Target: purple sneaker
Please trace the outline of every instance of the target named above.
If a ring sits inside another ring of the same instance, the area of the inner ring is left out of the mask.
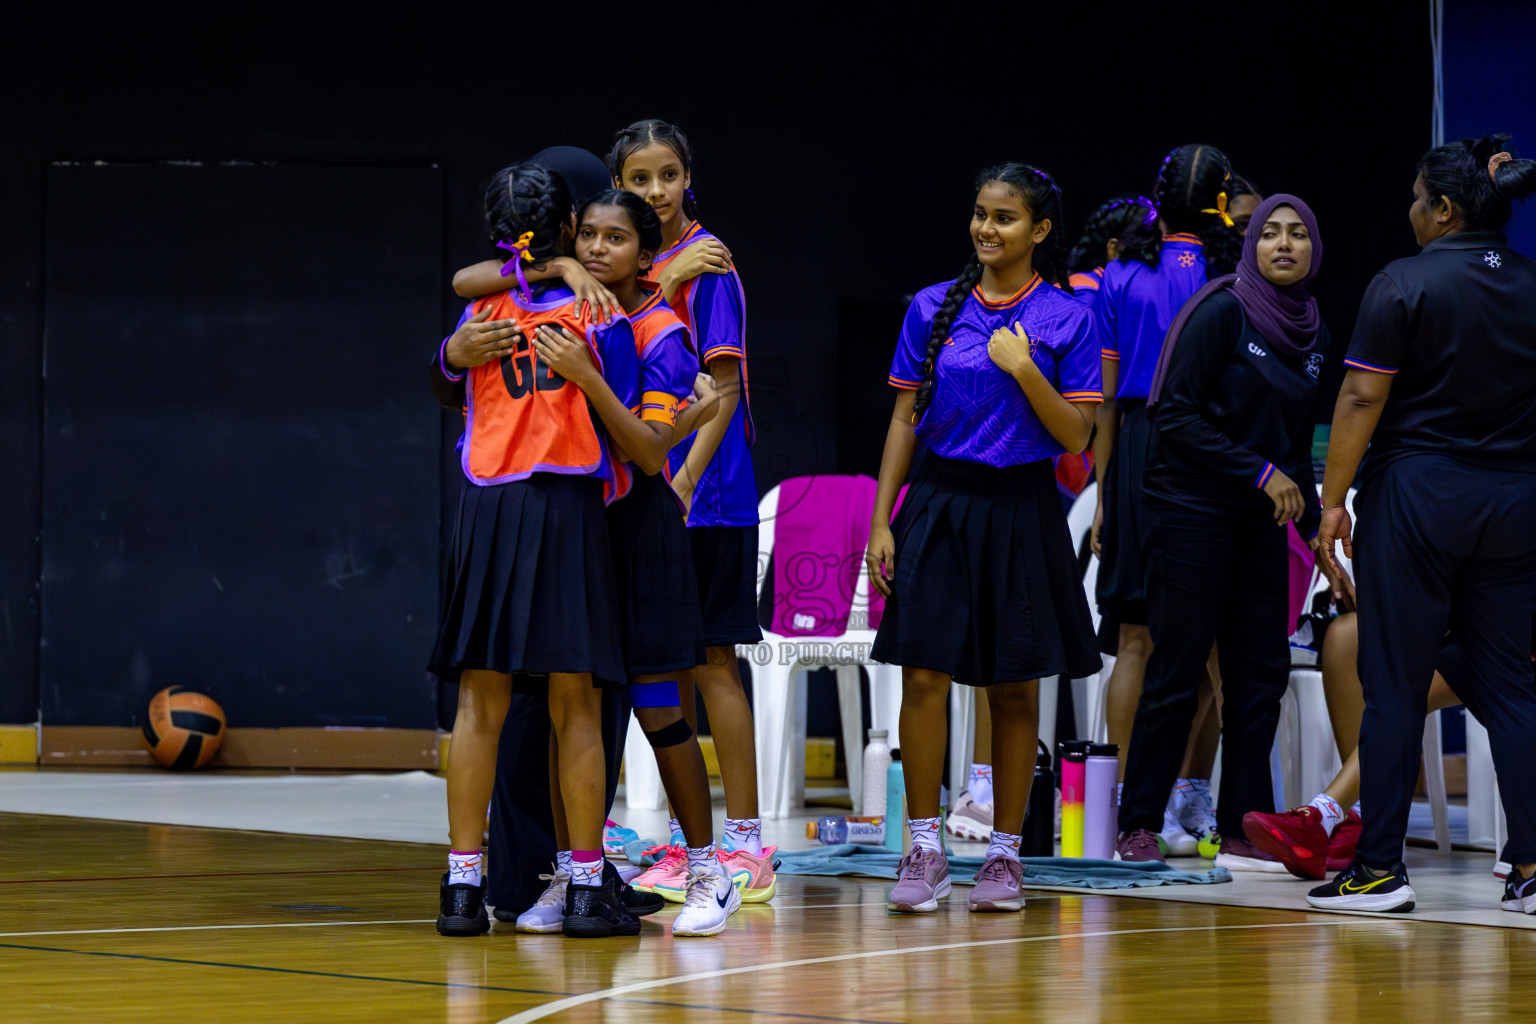
[[[1129,862],[1144,862],[1149,861],[1164,862],[1164,856],[1158,843],[1158,834],[1146,829],[1137,829],[1121,835],[1117,841],[1116,850],[1121,860]]]
[[[951,890],[947,859],[942,852],[916,845],[900,862],[898,882],[888,895],[886,907],[890,911],[905,913],[934,912],[937,908],[939,899],[947,897]]]
[[[1023,873],[1022,864],[1017,860],[999,855],[987,858],[976,876],[976,884],[968,895],[968,907],[971,912],[1016,912],[1023,910],[1024,900],[1020,892]]]

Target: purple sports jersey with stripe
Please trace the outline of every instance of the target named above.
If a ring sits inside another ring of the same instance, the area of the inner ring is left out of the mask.
[[[639,360],[640,380],[638,404],[631,408],[640,419],[673,424],[681,402],[690,396],[698,367],[698,359],[687,329],[658,289],[641,305],[625,317],[632,326]],[[627,495],[632,485],[633,467],[627,463],[615,465],[615,490],[619,499]]]
[[[1070,402],[1097,402],[1102,399],[1101,360],[1092,340],[1088,309],[1065,292],[1044,284],[1037,274],[1016,294],[998,303],[988,302],[976,288],[966,297],[935,359],[933,399],[918,424],[916,434],[938,455],[1001,467],[1019,465],[1062,454],[1066,451],[1044,428],[1016,380],[993,364],[986,348],[996,329],[1022,327],[1031,341],[1031,354],[1047,380]],[[888,383],[900,389],[917,389],[921,384],[933,318],[952,282],[944,282],[920,291],[909,306],[896,348]]]
[[[681,285],[674,310],[688,328],[699,354],[698,365],[702,370],[717,356],[734,356],[740,360],[740,397],[731,421],[714,456],[694,488],[688,526],[757,526],[757,488],[750,449],[756,435],[750,409],[745,341],[745,299],[739,276],[733,270],[725,274],[703,273]],[[655,281],[662,267],[686,247],[704,239],[715,237],[696,223],[674,245],[659,255],[645,277]],[[681,441],[669,455],[669,472],[675,474],[683,464],[696,439],[696,433]],[[734,384],[730,380],[716,382],[723,389]]]
[[[1095,341],[1103,358],[1119,361],[1116,400],[1145,400],[1148,396],[1165,336],[1182,306],[1207,282],[1202,241],[1194,234],[1165,235],[1156,269],[1134,259],[1116,260],[1106,267],[1096,300],[1092,304]]]

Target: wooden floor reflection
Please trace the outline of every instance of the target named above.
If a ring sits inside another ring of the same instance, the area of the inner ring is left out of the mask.
[[[342,1022],[427,1021],[472,1024],[541,1019],[564,1021],[1089,1021],[1264,1021],[1531,1020],[1529,993],[1536,982],[1536,932],[1101,895],[1032,894],[1024,915],[966,914],[962,888],[936,915],[897,919],[883,910],[883,884],[849,879],[782,878],[774,905],[744,908],[719,939],[671,940],[663,930],[670,911],[649,920],[640,939],[588,941],[504,933],[476,939],[442,939],[431,925],[442,850],[428,846],[0,814],[0,1019],[9,1022]]]

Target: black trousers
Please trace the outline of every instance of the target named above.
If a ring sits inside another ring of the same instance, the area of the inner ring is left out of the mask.
[[[1119,820],[1121,830],[1162,830],[1163,812],[1182,763],[1197,706],[1197,694],[1213,642],[1217,642],[1222,683],[1222,774],[1217,820],[1222,835],[1241,836],[1242,816],[1249,811],[1273,811],[1270,757],[1282,698],[1289,679],[1287,535],[1267,514],[1235,513],[1178,505],[1151,494],[1147,498],[1148,622],[1154,648],[1148,663],[1128,754]]]
[[[1426,699],[1443,636],[1448,630],[1466,660],[1453,685],[1467,708],[1487,729],[1509,826],[1508,859],[1515,863],[1536,862],[1536,687],[1531,669],[1532,617],[1536,607],[1536,474],[1494,471],[1447,456],[1427,453],[1403,457],[1373,475],[1355,500],[1359,520],[1354,547],[1359,599],[1359,666],[1366,704],[1359,743],[1363,829],[1355,859],[1371,868],[1389,868],[1400,859],[1421,759]]]
[[[515,692],[501,733],[491,811],[487,903],[520,914],[535,903],[548,884],[538,877],[552,872],[556,847],[549,788],[549,748],[550,726],[547,694],[535,687],[526,692]],[[606,769],[606,803],[610,809],[614,802],[630,712],[627,687],[608,687],[603,690],[603,733]]]

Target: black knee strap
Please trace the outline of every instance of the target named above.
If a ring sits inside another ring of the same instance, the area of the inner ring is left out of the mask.
[[[644,734],[651,746],[655,749],[662,749],[685,743],[694,736],[693,731],[685,719],[679,719],[655,731],[645,731]]]

